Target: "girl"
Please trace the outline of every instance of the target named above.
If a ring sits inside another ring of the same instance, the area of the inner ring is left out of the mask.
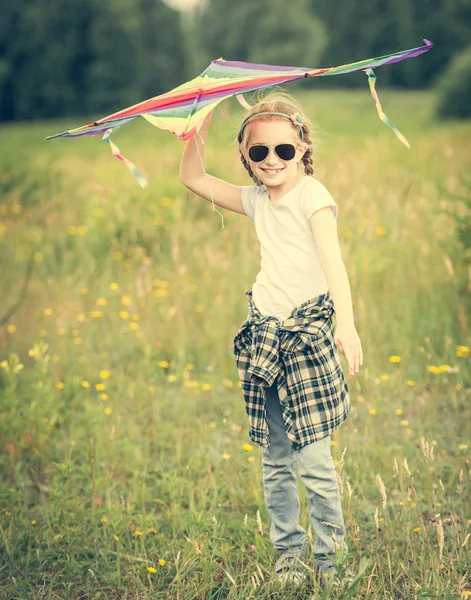
[[[329,576],[339,585],[340,567],[348,553],[337,476],[331,453],[331,434],[346,418],[351,408],[347,386],[339,361],[337,346],[348,360],[351,375],[358,371],[363,359],[361,343],[355,328],[349,282],[342,260],[336,231],[337,205],[323,184],[314,178],[311,126],[300,108],[287,93],[273,92],[253,106],[241,125],[237,139],[242,162],[256,186],[237,186],[207,174],[204,169],[204,145],[211,119],[210,113],[198,134],[186,142],[180,169],[180,180],[188,189],[219,206],[248,216],[255,226],[261,249],[261,269],[251,291],[247,292],[250,313],[234,339],[234,352],[245,398],[251,439],[262,446],[262,470],[265,499],[271,520],[270,539],[281,555],[274,568],[279,579],[300,582],[307,573],[304,563],[308,545],[306,531],[298,524],[300,509],[294,463],[296,458],[299,475],[308,491],[309,517],[315,537],[314,558],[323,586]],[[337,313],[335,337],[332,328],[332,314]],[[348,570],[348,580],[352,581],[352,572]]]

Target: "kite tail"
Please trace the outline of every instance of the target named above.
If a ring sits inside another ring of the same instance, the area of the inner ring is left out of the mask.
[[[372,68],[368,68],[363,70],[368,77],[368,80],[372,96],[375,101],[378,114],[381,120],[392,129],[397,136],[404,144],[408,149],[412,148],[407,140],[399,131],[384,113],[381,106],[376,90],[375,91],[376,76]]]
[[[247,110],[251,110],[252,106],[247,102],[242,94],[238,94],[237,93],[236,98],[243,107]]]
[[[124,162],[143,189],[147,184],[146,180],[138,170],[133,163],[121,155],[119,149],[109,138],[114,128],[110,128],[105,131],[102,140],[109,144],[112,152],[115,157],[122,162]]]

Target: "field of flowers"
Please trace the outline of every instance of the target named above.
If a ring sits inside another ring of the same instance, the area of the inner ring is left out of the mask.
[[[232,352],[232,339],[247,314],[246,291],[250,289],[260,268],[259,243],[249,218],[217,207],[185,190],[177,175],[184,143],[145,122],[134,122],[113,135],[114,142],[150,181],[144,191],[99,138],[44,141],[45,136],[90,122],[95,116],[63,122],[2,124],[0,154],[0,477],[0,598],[236,600],[329,597],[317,589],[314,576],[301,587],[282,590],[272,577],[277,554],[271,543],[261,477],[261,449],[250,444],[243,397]],[[471,166],[471,122],[437,122],[433,117],[434,98],[427,92],[379,92],[384,111],[413,146],[409,151],[379,119],[370,95],[364,91],[302,92],[297,97],[316,125],[319,144],[315,172],[339,205],[338,232],[352,293],[356,327],[362,342],[364,361],[357,376],[349,376],[345,357],[342,361],[353,405],[351,415],[332,438],[332,451],[340,482],[351,568],[358,577],[352,589],[338,593],[337,598],[399,599],[471,597],[471,453],[471,403],[469,275],[460,252],[454,213],[464,214],[457,198],[470,194],[464,178]],[[206,149],[207,172],[238,185],[251,185],[234,141],[244,111],[228,101],[215,111]],[[299,482],[302,525],[308,530],[307,492]]]

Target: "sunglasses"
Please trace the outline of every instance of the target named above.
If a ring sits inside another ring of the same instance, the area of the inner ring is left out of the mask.
[[[292,160],[295,156],[296,152],[296,147],[292,144],[287,143],[283,143],[275,146],[275,152],[280,159],[284,161]],[[254,162],[260,162],[264,160],[268,155],[270,146],[264,145],[255,145],[250,148],[248,152],[250,159]]]

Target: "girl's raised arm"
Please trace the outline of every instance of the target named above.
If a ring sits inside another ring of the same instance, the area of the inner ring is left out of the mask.
[[[219,206],[241,214],[246,214],[243,207],[241,196],[241,186],[236,186],[206,173],[204,165],[205,149],[205,144],[212,116],[212,111],[206,118],[199,132],[186,142],[180,166],[180,180],[183,185],[199,196]]]

